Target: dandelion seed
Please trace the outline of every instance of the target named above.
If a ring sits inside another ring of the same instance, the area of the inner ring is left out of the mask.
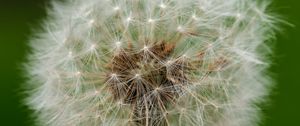
[[[92,50],[93,50],[98,46],[96,44],[92,44],[90,48]]]
[[[122,42],[119,41],[115,42],[115,44],[116,48],[120,48],[122,44]]]
[[[149,20],[148,18],[148,23],[154,23],[154,20],[150,18]]]
[[[116,103],[120,106],[124,105],[125,104],[121,101],[119,101]]]
[[[92,19],[89,21],[89,25],[92,26],[95,22],[96,21]]]
[[[128,22],[132,21],[132,19],[133,18],[129,17],[125,20]]]
[[[168,59],[167,64],[171,64],[172,62],[173,61],[169,60]]]
[[[160,87],[156,87],[155,90],[156,91],[160,91],[162,89]]]
[[[117,76],[117,74],[116,73],[112,73],[111,76],[112,78],[116,78]]]
[[[192,17],[193,20],[198,20],[197,16],[195,15],[197,14],[193,14]]]
[[[236,16],[237,19],[242,19],[243,17],[244,16],[240,13],[237,13]]]
[[[75,76],[79,77],[81,74],[80,70],[79,72],[78,70],[75,74]]]
[[[145,45],[143,48],[144,51],[148,51],[149,47]]]
[[[162,2],[159,6],[160,8],[165,9],[167,6],[163,3]]]
[[[182,26],[178,26],[177,29],[177,31],[183,33],[185,31],[183,27]]]
[[[115,11],[117,11],[121,9],[119,8],[121,7],[117,6],[112,9]]]
[[[139,74],[135,74],[135,78],[140,78],[141,75]]]
[[[69,57],[72,57],[73,56],[73,52],[71,51],[69,51],[68,54]]]

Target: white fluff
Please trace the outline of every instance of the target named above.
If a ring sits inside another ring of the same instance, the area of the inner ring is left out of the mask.
[[[199,50],[205,50],[204,64],[209,64],[222,57],[229,61],[225,68],[207,76],[201,74],[210,66],[204,66],[198,69],[198,73],[189,76],[199,79],[188,84],[174,106],[168,108],[165,117],[169,126],[256,126],[260,119],[259,110],[256,104],[264,101],[271,83],[265,71],[269,63],[266,57],[270,52],[264,41],[274,38],[276,18],[266,12],[269,0],[260,1],[252,0],[69,0],[65,2],[53,2],[47,19],[43,25],[44,30],[33,38],[30,44],[33,50],[29,57],[27,71],[29,80],[27,85],[29,97],[25,100],[29,106],[36,111],[37,121],[39,125],[60,126],[112,126],[135,125],[131,119],[131,107],[121,102],[116,102],[111,99],[111,94],[105,87],[104,76],[105,66],[119,50],[128,46],[129,41],[138,52],[158,41],[164,41],[176,43],[176,50],[169,59],[175,59],[179,56],[186,56],[190,61],[194,60]]]

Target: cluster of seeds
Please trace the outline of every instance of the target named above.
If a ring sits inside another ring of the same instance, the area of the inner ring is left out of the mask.
[[[203,55],[199,55],[196,60],[189,60],[187,56],[183,55],[174,59],[170,55],[174,50],[174,46],[165,42],[160,42],[150,47],[144,46],[140,51],[136,52],[131,48],[121,50],[114,56],[109,64],[109,68],[110,72],[105,83],[106,83],[116,101],[122,101],[123,103],[132,105],[134,114],[134,121],[141,125],[162,125],[168,121],[165,117],[166,107],[170,104],[176,104],[176,98],[180,97],[180,95],[184,94],[182,87],[192,83],[192,78],[187,78],[200,67],[201,67]],[[219,62],[214,64],[214,67],[210,67],[209,73],[216,70],[225,63],[223,59],[222,63]]]
[[[268,49],[264,41],[274,36],[272,28],[276,18],[265,13],[268,2],[258,2],[254,0],[70,0],[64,3],[54,2],[49,21],[44,24],[45,31],[31,43],[34,50],[29,59],[28,68],[30,88],[35,87],[29,94],[28,103],[37,113],[41,125],[60,126],[90,126],[94,125],[109,126],[131,125],[150,126],[254,126],[258,120],[252,116],[258,115],[254,102],[261,101],[261,97],[267,93],[266,86],[268,82],[263,72],[267,66],[264,55]]]

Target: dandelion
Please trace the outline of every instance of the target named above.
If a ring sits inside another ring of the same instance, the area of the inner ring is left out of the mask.
[[[95,125],[108,126],[129,126],[133,125],[142,126],[255,126],[259,121],[259,109],[256,104],[263,102],[270,86],[270,82],[265,70],[268,66],[269,61],[267,59],[268,45],[264,42],[273,38],[277,19],[266,11],[269,1],[243,0],[70,0],[63,3],[53,2],[48,19],[44,25],[44,30],[33,38],[31,44],[33,51],[29,56],[29,60],[27,64],[29,96],[25,101],[35,112],[38,124],[53,126],[91,126]]]

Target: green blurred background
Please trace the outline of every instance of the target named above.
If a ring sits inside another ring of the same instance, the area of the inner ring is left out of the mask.
[[[26,45],[31,34],[33,28],[38,29],[40,22],[46,15],[45,8],[48,4],[49,0],[0,0],[0,72],[0,119],[0,126],[34,126],[33,120],[30,116],[31,111],[22,104],[21,99],[25,96],[21,94],[20,88],[24,81],[21,75],[20,65],[29,49]],[[275,76],[275,81],[278,83],[271,96],[271,100],[263,109],[265,118],[261,125],[262,126],[300,126],[300,43],[300,0],[274,0],[273,9],[285,17],[286,20],[295,25],[294,27],[285,26],[283,32],[279,34],[274,50],[275,54],[273,56],[273,64],[270,70]]]

